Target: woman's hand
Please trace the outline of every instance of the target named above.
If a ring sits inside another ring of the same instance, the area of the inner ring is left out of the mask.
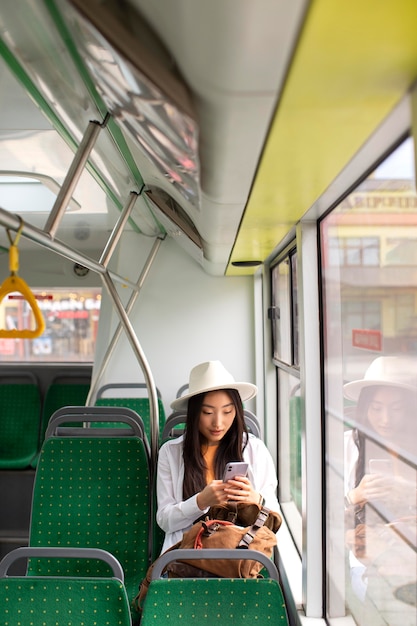
[[[224,492],[226,496],[226,500],[231,500],[248,504],[258,504],[261,498],[260,494],[254,490],[248,478],[243,476],[236,476],[235,478],[227,481],[224,485]]]
[[[371,500],[380,500],[389,498],[392,491],[392,479],[393,478],[378,474],[365,474],[356,488],[352,489],[349,493],[349,497],[353,505],[354,504],[363,504]]]
[[[197,504],[201,511],[211,506],[223,504],[228,500],[228,496],[225,492],[225,486],[227,485],[220,480],[214,480],[206,486],[197,496]]]

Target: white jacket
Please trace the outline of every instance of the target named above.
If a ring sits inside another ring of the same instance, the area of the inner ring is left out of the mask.
[[[345,495],[356,486],[356,469],[359,457],[359,451],[353,437],[353,430],[349,430],[344,432],[344,493]]]
[[[182,496],[184,474],[183,447],[183,436],[164,443],[159,452],[157,479],[157,498],[158,506],[156,518],[158,524],[165,533],[165,540],[163,545],[162,552],[182,539],[183,533],[190,528],[195,520],[209,509],[202,511],[197,504],[197,494],[184,501]],[[276,471],[272,457],[262,440],[249,433],[249,440],[243,452],[243,460],[249,463],[248,477],[254,489],[265,498],[265,506],[274,511],[280,510],[276,495],[277,483]]]

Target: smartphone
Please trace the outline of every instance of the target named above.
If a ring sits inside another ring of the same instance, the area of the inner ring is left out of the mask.
[[[393,474],[392,462],[387,459],[369,459],[369,470],[371,474],[378,474],[388,476]]]
[[[249,464],[245,462],[229,462],[226,466],[223,477],[223,482],[226,482],[228,480],[233,479],[237,476],[246,476],[248,469]]]

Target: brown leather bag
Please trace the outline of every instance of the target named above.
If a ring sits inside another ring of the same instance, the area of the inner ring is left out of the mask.
[[[231,501],[224,505],[217,505],[210,508],[207,514],[197,521],[202,521],[208,518],[210,519],[225,520],[244,527],[253,525],[257,519],[263,507],[256,504],[244,504]],[[281,525],[282,519],[279,513],[265,508],[268,512],[268,515],[264,522],[264,526],[270,529],[276,534]]]
[[[276,543],[275,532],[263,525],[269,514],[265,510],[260,512],[259,516],[253,525],[248,527],[242,527],[225,520],[207,520],[196,523],[184,536],[179,547],[184,548],[205,549],[229,549],[233,548],[257,550],[271,557]],[[257,578],[263,566],[259,561],[226,559],[205,560],[202,555],[201,559],[190,561],[185,561],[170,563],[167,567],[168,574],[180,577],[188,577],[193,576],[193,569],[197,568],[203,571],[216,577],[235,578]]]
[[[205,548],[224,549],[243,549],[248,548],[259,551],[271,558],[276,544],[276,538],[275,534],[282,522],[280,515],[266,508],[255,505],[230,505],[223,507],[214,507],[208,511],[210,515],[217,514],[221,517],[236,515],[235,520],[251,520],[250,525],[241,526],[225,519],[208,519],[197,521],[184,535],[182,540],[173,546],[169,550],[193,548],[200,551]],[[225,559],[205,560],[202,555],[201,559],[189,561],[178,561],[168,564],[166,570],[169,577],[192,578],[202,577],[243,578],[254,578],[258,577],[263,566],[258,561],[239,559]],[[151,579],[154,564],[152,564],[140,586],[139,592],[134,601],[136,608],[141,611]]]

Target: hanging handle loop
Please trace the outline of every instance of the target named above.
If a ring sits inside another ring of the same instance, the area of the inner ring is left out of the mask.
[[[13,241],[9,229],[6,229],[7,234],[10,242],[9,257],[9,269],[12,276],[17,274],[19,267],[19,257],[17,245],[20,239],[24,223],[21,217],[19,215],[20,224],[19,228]]]
[[[23,227],[23,221],[20,217],[20,225],[15,238],[13,242],[8,228],[7,232],[10,243],[9,256],[9,264],[10,276],[6,278],[0,288],[0,304],[6,295],[16,292],[19,292],[31,307],[37,327],[33,330],[29,329],[0,329],[0,338],[9,338],[16,339],[20,338],[27,339],[37,338],[45,331],[45,322],[35,297],[33,293],[25,281],[17,275],[19,267],[19,257],[17,244],[20,238]]]

